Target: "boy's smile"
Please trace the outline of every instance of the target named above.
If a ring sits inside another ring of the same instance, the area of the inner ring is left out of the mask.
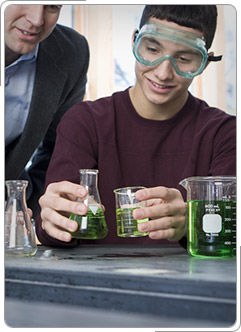
[[[167,83],[160,84],[162,83],[157,83],[157,79],[154,81],[146,77],[149,83],[149,85],[150,89],[157,93],[164,94],[168,94],[175,86],[176,85],[172,85]]]

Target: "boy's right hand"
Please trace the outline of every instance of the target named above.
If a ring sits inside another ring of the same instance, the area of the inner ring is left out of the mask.
[[[66,181],[61,182],[49,184],[44,195],[39,199],[39,203],[41,208],[42,228],[46,231],[48,235],[61,241],[67,242],[71,241],[71,234],[68,232],[75,232],[78,226],[77,222],[68,218],[71,213],[82,215],[86,215],[88,208],[85,204],[76,201],[77,198],[84,198],[87,194],[87,190],[83,186]]]

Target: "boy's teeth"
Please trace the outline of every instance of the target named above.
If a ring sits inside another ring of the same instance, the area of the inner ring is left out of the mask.
[[[154,82],[152,82],[154,86],[158,87],[159,88],[166,88],[167,86],[160,85]]]

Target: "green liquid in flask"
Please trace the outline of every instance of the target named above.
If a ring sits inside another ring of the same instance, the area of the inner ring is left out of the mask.
[[[79,224],[78,228],[75,232],[71,232],[71,234],[73,238],[82,239],[100,239],[104,238],[107,234],[108,230],[103,209],[98,209],[95,214],[90,210],[88,210],[87,214],[83,216],[79,215],[71,214],[69,218],[69,219],[74,220]]]
[[[188,253],[194,256],[215,257],[231,257],[236,255],[236,201],[212,201],[211,203],[207,201],[192,200],[188,202]]]

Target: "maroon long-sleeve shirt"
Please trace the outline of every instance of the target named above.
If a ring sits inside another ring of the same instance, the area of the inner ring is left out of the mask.
[[[37,234],[40,241],[47,245],[56,245],[71,246],[81,243],[128,244],[153,244],[164,243],[160,240],[152,240],[148,237],[132,238],[119,238],[116,234],[115,201],[113,189],[120,187],[142,185],[146,187],[163,186],[176,188],[180,190],[185,200],[185,191],[178,183],[183,179],[190,176],[235,175],[236,163],[236,118],[216,108],[210,107],[203,101],[196,98],[190,94],[184,107],[171,119],[162,121],[151,120],[140,117],[133,107],[129,95],[129,89],[122,92],[114,93],[111,97],[103,98],[93,102],[81,102],[70,109],[64,116],[58,128],[56,145],[46,177],[46,185],[52,182],[66,180],[79,183],[79,168],[94,168],[99,170],[99,177],[98,186],[102,203],[106,209],[105,213],[109,231],[107,237],[101,240],[73,240],[67,244],[52,238],[42,229],[40,218],[37,222]]]

